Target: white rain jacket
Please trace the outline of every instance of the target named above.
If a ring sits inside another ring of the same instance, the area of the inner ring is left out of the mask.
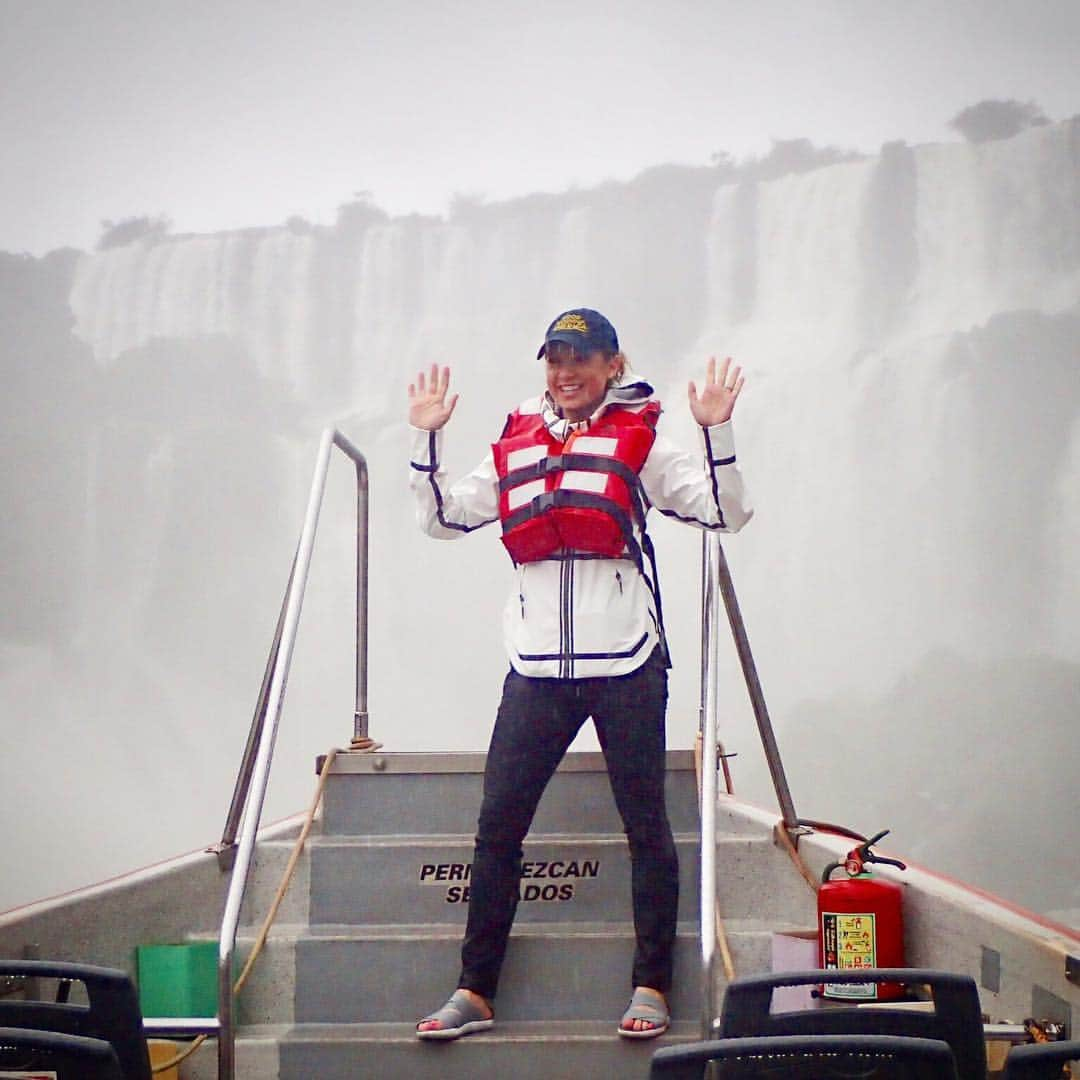
[[[512,667],[523,676],[579,678],[627,674],[643,664],[663,638],[659,588],[654,561],[645,557],[639,567],[630,557],[606,558],[565,552],[561,557],[517,565],[517,585],[508,598],[503,617],[504,638]],[[644,507],[704,529],[737,532],[753,516],[736,461],[731,421],[702,429],[705,461],[681,449],[659,432],[639,475]],[[491,451],[466,477],[448,485],[442,462],[443,431],[414,430],[410,485],[415,497],[418,524],[430,537],[455,540],[475,529],[499,522],[498,480]],[[611,390],[595,416],[610,408],[640,409],[652,396],[652,386],[640,379]],[[519,413],[542,413],[550,433],[561,440],[590,421],[572,424],[556,416],[545,395],[522,403]],[[637,535],[643,552],[652,553],[648,537]]]

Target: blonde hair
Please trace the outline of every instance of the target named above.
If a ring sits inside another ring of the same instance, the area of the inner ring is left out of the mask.
[[[631,369],[631,365],[629,360],[625,353],[621,351],[612,354],[611,358],[619,361],[619,368],[617,372],[608,382],[608,388],[621,384]]]

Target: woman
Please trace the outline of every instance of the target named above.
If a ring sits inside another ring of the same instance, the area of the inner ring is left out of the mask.
[[[409,386],[409,418],[415,433],[411,480],[420,526],[432,536],[449,540],[498,521],[519,576],[503,616],[510,665],[488,753],[470,883],[470,900],[458,987],[445,1006],[417,1024],[419,1038],[446,1039],[491,1027],[497,982],[518,899],[523,840],[547,782],[586,718],[592,717],[630,846],[636,947],[632,975],[633,995],[617,1031],[626,1038],[650,1038],[667,1030],[678,891],[678,861],[664,803],[665,717],[668,663],[657,574],[644,519],[649,508],[703,528],[735,532],[751,517],[735,458],[730,418],[743,381],[740,368],[710,360],[700,396],[692,381],[688,388],[690,410],[703,432],[705,462],[681,450],[655,431],[661,409],[648,382],[630,377],[612,324],[595,310],[577,309],[562,313],[550,324],[537,357],[546,362],[547,392],[517,408],[481,465],[449,487],[442,468],[441,434],[459,399],[448,395],[450,370],[434,366]]]

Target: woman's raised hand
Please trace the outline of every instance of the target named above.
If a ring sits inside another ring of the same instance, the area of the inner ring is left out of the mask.
[[[744,383],[740,367],[731,368],[731,358],[725,358],[718,373],[716,357],[712,357],[708,360],[705,384],[699,398],[694,381],[689,381],[688,390],[690,410],[697,423],[703,427],[715,426],[730,419],[738,396]]]
[[[432,431],[442,428],[450,418],[458,399],[458,394],[454,394],[447,403],[446,398],[449,385],[450,373],[449,367],[440,368],[433,363],[428,380],[422,370],[415,381],[408,386],[409,408],[409,423],[415,428]]]

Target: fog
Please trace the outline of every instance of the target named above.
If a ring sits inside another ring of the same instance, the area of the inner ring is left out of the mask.
[[[793,169],[656,167],[632,181],[490,204],[460,200],[449,217],[389,216],[364,199],[343,207],[337,222],[170,237],[146,222],[97,252],[0,257],[4,437],[0,701],[5,747],[0,766],[9,869],[0,881],[0,909],[214,841],[220,830],[304,512],[320,429],[335,423],[367,454],[372,476],[371,733],[391,750],[484,748],[506,665],[498,624],[512,569],[493,529],[446,544],[419,535],[408,496],[405,385],[421,365],[449,363],[461,399],[445,440],[451,474],[468,470],[499,432],[506,411],[542,386],[535,353],[550,317],[567,306],[595,306],[611,317],[635,369],[658,386],[669,434],[695,447],[684,387],[712,353],[736,356],[749,380],[735,415],[736,443],[757,516],[725,545],[799,812],[871,832],[891,826],[890,850],[1045,912],[1080,908],[1076,716],[1080,687],[1080,123],[1074,118],[983,141],[884,146],[880,154]],[[352,734],[352,472],[341,457],[333,465],[284,713],[267,820],[301,809],[314,781],[314,757]],[[697,724],[699,535],[661,520],[653,528],[674,658],[668,745],[689,747]],[[733,651],[725,639],[721,728],[740,796],[775,805]]]

